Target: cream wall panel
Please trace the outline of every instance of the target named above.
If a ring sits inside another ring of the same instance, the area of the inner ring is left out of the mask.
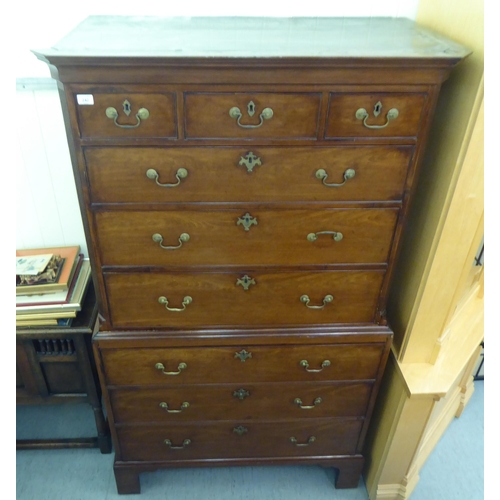
[[[62,240],[66,246],[76,243],[81,245],[83,251],[87,254],[83,225],[81,218],[69,151],[66,139],[63,116],[57,91],[43,90],[34,92],[43,142],[53,188],[55,202],[58,212],[58,218],[62,231]]]
[[[439,328],[445,321],[426,314],[425,319],[435,319],[440,325],[426,325],[427,339],[415,337],[413,350],[407,346],[413,333],[414,325],[435,259],[435,253],[440,240],[468,144],[481,103],[481,96],[477,96],[484,72],[484,9],[482,0],[421,0],[416,21],[469,47],[473,53],[455,69],[443,86],[430,135],[428,147],[424,158],[416,195],[409,213],[408,224],[412,229],[405,233],[387,308],[391,324],[395,332],[394,345],[402,362],[432,362],[435,357],[435,339],[441,335]],[[463,234],[455,241],[456,245],[463,243],[468,234]],[[482,176],[482,164],[477,164],[477,175]],[[472,241],[476,229],[470,237]]]
[[[16,127],[17,146],[19,152],[16,172],[18,208],[16,215],[16,248],[29,248],[47,246],[61,246],[79,244],[86,256],[87,250],[66,138],[58,92],[54,90],[21,90],[16,93],[16,107],[19,117]]]
[[[38,246],[40,242],[43,242],[43,236],[38,221],[38,217],[35,204],[35,198],[32,194],[21,149],[21,142],[16,135],[17,156],[16,177],[16,198],[17,206],[16,215],[16,248],[30,248]]]

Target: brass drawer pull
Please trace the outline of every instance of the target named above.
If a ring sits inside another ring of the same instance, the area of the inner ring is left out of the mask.
[[[327,172],[323,169],[318,169],[315,174],[318,179],[322,180],[322,182],[325,186],[330,187],[340,187],[344,185],[347,181],[347,180],[351,179],[355,177],[355,170],[353,169],[348,169],[344,172],[343,176],[344,180],[342,183],[327,183],[326,180],[328,176]]]
[[[333,240],[338,242],[342,240],[344,235],[340,232],[332,231],[319,231],[321,232],[313,233],[309,233],[307,236],[307,240],[311,242],[317,241],[318,235],[332,235]]]
[[[179,241],[179,245],[175,246],[165,246],[161,243],[163,243],[163,237],[160,233],[156,233],[152,235],[152,238],[155,243],[158,243],[161,248],[167,250],[174,250],[179,248],[182,247],[183,243],[188,242],[190,239],[190,235],[187,233],[182,233],[179,238],[178,241]]]
[[[252,129],[258,128],[263,125],[264,120],[270,120],[273,116],[273,110],[270,108],[265,108],[260,115],[260,123],[256,125],[247,124],[247,125],[241,123],[240,121],[243,115],[238,107],[233,107],[229,110],[229,114],[231,118],[237,119],[237,123],[241,128]],[[255,111],[253,101],[248,104],[248,114],[252,117]]]
[[[176,175],[177,183],[162,183],[158,182],[159,176],[158,172],[154,169],[147,169],[146,176],[150,179],[155,180],[157,185],[161,187],[165,187],[169,188],[179,186],[182,179],[185,179],[188,175],[187,169],[183,168],[178,168]]]
[[[316,440],[317,439],[313,436],[312,436],[308,438],[307,443],[300,444],[298,443],[296,438],[294,437],[290,437],[290,442],[291,442],[297,446],[300,447],[304,447],[315,442]]]
[[[186,308],[186,306],[192,303],[193,299],[189,296],[184,297],[184,298],[181,305],[184,307],[180,308],[172,308],[168,307],[168,303],[169,303],[167,298],[163,296],[162,296],[158,298],[158,302],[163,305],[165,305],[165,309],[172,312],[183,312]]]
[[[141,120],[146,120],[149,116],[149,111],[145,108],[140,108],[136,115],[137,123],[134,125],[119,124],[117,121],[119,115],[117,110],[113,107],[108,107],[105,112],[107,117],[114,120],[114,124],[119,128],[130,129],[137,128],[141,124]],[[131,110],[130,103],[126,100],[123,104],[125,114],[130,115]]]
[[[191,444],[191,440],[189,439],[185,439],[183,442],[182,446],[173,446],[170,440],[169,439],[165,439],[164,442],[170,449],[175,450],[180,450],[184,449]]]
[[[179,375],[182,371],[183,370],[187,368],[187,364],[183,362],[180,362],[178,366],[178,371],[174,372],[166,372],[165,370],[165,366],[161,363],[156,363],[155,368],[160,371],[165,375],[172,376]]]
[[[316,398],[311,406],[303,405],[302,401],[299,397],[294,400],[294,404],[298,405],[301,409],[303,409],[307,410],[315,408],[318,404],[321,404],[323,400],[321,399],[323,398],[320,397]]]
[[[386,118],[386,123],[383,125],[371,125],[367,124],[367,120],[370,114],[363,108],[361,108],[356,111],[356,118],[359,120],[363,120],[363,124],[366,128],[373,129],[381,129],[386,128],[390,121],[396,119],[399,115],[399,111],[395,108],[390,109],[387,113]],[[382,104],[380,101],[375,104],[373,113],[376,118],[380,113],[382,108]]]
[[[323,300],[323,304],[321,305],[317,305],[315,306],[309,305],[310,299],[307,295],[303,295],[300,297],[300,301],[304,303],[308,308],[313,309],[323,309],[327,303],[331,303],[333,300],[333,296],[331,295],[326,295]]]
[[[299,364],[301,366],[308,372],[312,373],[316,373],[320,372],[325,368],[330,366],[331,364],[332,363],[328,360],[324,360],[321,365],[321,369],[309,369],[309,364],[307,360],[301,360]]]
[[[189,406],[190,406],[188,402],[183,402],[178,410],[169,409],[168,405],[166,402],[162,402],[158,405],[162,408],[167,412],[170,413],[180,413],[185,409],[189,408]]]

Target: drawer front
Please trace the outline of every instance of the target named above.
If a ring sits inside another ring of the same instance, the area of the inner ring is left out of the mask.
[[[274,139],[316,139],[318,129],[321,94],[317,93],[245,93],[233,92],[229,93],[185,93],[185,129],[187,138],[196,139],[251,139],[255,138]]]
[[[427,94],[381,93],[372,93],[368,94],[358,93],[331,93],[326,131],[326,138],[361,137],[416,137],[420,128],[424,106],[427,99]]]
[[[400,200],[413,148],[405,146],[306,148],[257,147],[218,148],[86,148],[84,152],[90,181],[90,190],[92,203],[238,202],[253,201],[341,201]]]
[[[74,95],[81,138],[101,139],[106,138],[175,138],[177,134],[175,103],[175,94],[171,93],[156,94],[152,93],[119,93],[93,92],[90,88],[88,94],[93,97],[93,105],[78,104],[78,94]]]
[[[384,275],[384,271],[325,271],[313,272],[201,273],[104,273],[110,307],[112,324],[116,327],[167,328],[196,327],[203,326],[290,325],[337,323],[367,323],[372,322]]]
[[[261,384],[229,384],[222,386],[192,386],[170,387],[159,389],[119,389],[109,391],[115,423],[164,422],[207,420],[320,418],[361,416],[365,414],[372,388],[372,383],[338,383],[328,384],[316,383],[286,384],[273,383]]]
[[[285,263],[289,265],[337,263],[383,263],[387,261],[399,208],[377,209],[270,210],[249,208],[240,210],[200,211],[150,211],[100,212],[95,215],[103,265],[250,265],[254,264],[279,265]],[[341,233],[342,239],[335,242],[333,233]],[[333,234],[314,235],[327,230]]]
[[[210,384],[264,382],[310,382],[340,380],[375,380],[384,348],[384,344],[343,344],[341,345],[279,346],[254,346],[246,348],[242,346],[226,347],[152,349],[145,348],[129,349],[105,349],[101,350],[108,385],[164,385],[168,386],[212,383]]]
[[[349,455],[355,453],[360,431],[363,423],[362,419],[310,419],[291,422],[261,422],[229,421],[220,423],[208,422],[197,424],[171,424],[167,426],[127,427],[117,429],[121,452],[121,460],[140,461],[149,461],[229,458],[322,456],[323,455]]]

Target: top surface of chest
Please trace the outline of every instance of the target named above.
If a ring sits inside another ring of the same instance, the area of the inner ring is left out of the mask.
[[[235,58],[303,57],[334,58],[402,58],[447,59],[464,57],[468,52],[464,47],[407,19],[401,18],[330,18],[326,17],[294,18],[250,17],[142,17],[120,16],[90,16],[51,49],[43,52],[47,55],[75,57],[130,57],[178,58],[188,57]]]

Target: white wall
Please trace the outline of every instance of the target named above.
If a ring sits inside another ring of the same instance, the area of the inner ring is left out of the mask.
[[[369,17],[405,17],[415,19],[419,0],[362,0],[315,2],[292,5],[282,1],[256,0],[249,2],[240,2],[233,0],[208,1],[194,0],[176,3],[143,0],[128,7],[122,0],[88,0],[84,2],[70,3],[66,0],[54,0],[49,3],[31,1],[19,2],[16,26],[12,65],[18,82],[15,107],[17,119],[16,135],[17,145],[16,174],[17,198],[16,221],[16,248],[80,244],[86,256],[87,251],[74,183],[59,100],[54,84],[47,80],[50,76],[47,66],[36,58],[29,50],[49,48],[89,15],[225,16],[246,16]]]

